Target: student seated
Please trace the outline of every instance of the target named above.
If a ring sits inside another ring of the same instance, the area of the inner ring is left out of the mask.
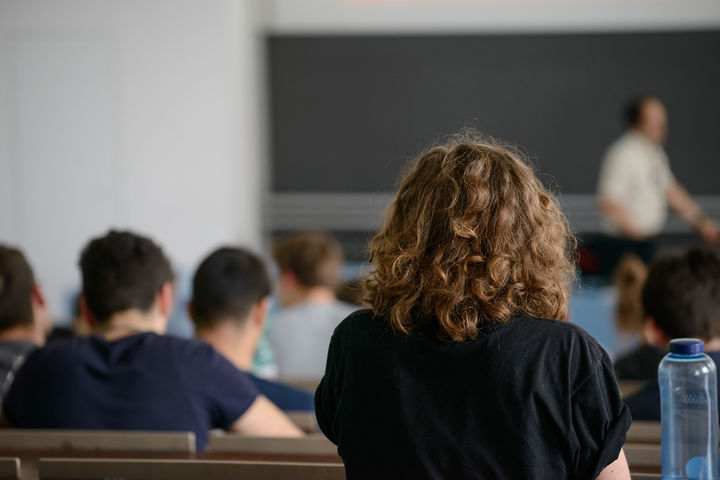
[[[708,248],[692,248],[687,250],[660,255],[651,265],[642,293],[642,300],[647,326],[653,344],[667,351],[670,339],[686,337],[702,339],[705,343],[705,351],[720,368],[720,257]],[[635,420],[660,421],[660,397],[657,379],[658,360],[654,365],[647,365],[648,371],[646,375],[650,377],[653,371],[652,380],[645,387],[625,400]]]
[[[241,371],[250,372],[254,355],[265,325],[271,290],[271,284],[263,261],[248,251],[237,248],[222,248],[215,251],[200,264],[194,276],[192,299],[189,305],[189,312],[195,326],[196,337],[207,342]],[[282,410],[295,411],[312,411],[314,407],[312,393],[258,378],[248,373],[256,388]]]
[[[566,321],[570,283],[574,270],[571,252],[575,242],[557,203],[519,156],[503,147],[466,134],[422,153],[403,181],[388,210],[383,227],[370,244],[373,269],[364,281],[371,310],[354,312],[337,327],[330,343],[326,372],[316,392],[316,414],[321,430],[337,445],[349,478],[441,479],[480,478],[525,479],[630,479],[622,448],[631,418],[619,395],[611,363],[604,349],[582,329]]]
[[[15,373],[29,354],[38,347],[43,346],[51,326],[50,318],[41,289],[36,283],[31,267],[22,253],[16,249],[0,245],[0,400],[12,382]]]
[[[666,353],[665,348],[653,345],[647,331],[642,304],[642,291],[648,272],[648,267],[640,258],[632,254],[626,254],[621,260],[616,269],[614,276],[614,283],[617,293],[616,322],[621,338],[621,343],[640,339],[640,344],[616,360],[614,365],[616,376],[619,381],[645,381],[657,379],[657,368],[660,361]]]
[[[334,293],[340,282],[340,272],[343,261],[342,250],[337,240],[328,234],[313,232],[293,234],[280,239],[273,247],[273,255],[280,272],[278,294],[282,307],[271,320],[270,339],[281,379],[312,380],[321,378],[324,370],[327,347],[334,328],[350,313],[357,308],[352,305],[338,301]]]
[[[207,431],[214,427],[255,435],[296,436],[302,434],[279,409],[259,393],[252,381],[204,342],[164,336],[172,301],[172,274],[170,264],[160,248],[150,240],[132,233],[111,231],[105,236],[92,240],[81,253],[80,264],[82,274],[83,314],[93,327],[93,335],[51,342],[30,356],[18,373],[3,405],[6,418],[12,426],[26,428],[113,429],[195,431],[199,450],[205,446]]]

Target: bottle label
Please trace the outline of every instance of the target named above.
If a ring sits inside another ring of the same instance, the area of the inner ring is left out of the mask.
[[[687,409],[698,410],[705,410],[708,406],[708,400],[707,392],[702,389],[688,389],[683,391],[678,392],[675,397],[678,407]]]

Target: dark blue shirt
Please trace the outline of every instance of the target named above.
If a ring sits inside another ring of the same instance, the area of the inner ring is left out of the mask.
[[[266,397],[271,401],[279,408],[284,411],[314,411],[314,395],[309,392],[291,387],[283,384],[266,380],[250,375],[250,377],[260,393]]]
[[[19,372],[3,404],[4,416],[12,426],[23,428],[48,428],[193,431],[196,435],[198,449],[204,449],[209,428],[227,428],[246,411],[258,394],[257,388],[246,373],[240,371],[205,342],[147,333],[142,333],[111,342],[97,336],[54,341],[30,355]]]

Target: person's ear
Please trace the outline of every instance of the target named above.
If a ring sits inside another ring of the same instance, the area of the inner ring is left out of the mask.
[[[657,324],[653,317],[647,317],[645,324],[644,333],[649,343],[655,346],[666,348],[668,344],[671,339]]]
[[[84,296],[80,300],[80,308],[81,316],[84,317],[89,326],[91,330],[97,327],[97,321],[89,308],[86,300]]]
[[[281,288],[290,288],[294,287],[297,283],[297,278],[295,274],[291,271],[282,271],[279,277],[279,281]]]
[[[31,300],[33,315],[33,322],[40,333],[40,337],[44,338],[52,330],[52,322],[43,291],[38,285],[34,285],[31,294]]]
[[[254,324],[262,329],[264,327],[267,317],[269,309],[269,304],[270,302],[269,297],[264,297],[255,305],[253,318],[251,320]]]
[[[165,282],[162,286],[158,295],[159,297],[159,303],[160,312],[163,317],[168,318],[170,315],[172,309],[173,297],[172,284],[169,282]]]
[[[186,310],[188,315],[190,319],[194,321],[195,319],[194,306],[193,301],[192,299],[187,302]]]

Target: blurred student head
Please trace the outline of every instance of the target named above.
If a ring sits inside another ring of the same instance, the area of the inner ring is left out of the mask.
[[[126,231],[110,231],[104,236],[91,240],[83,250],[79,262],[82,275],[82,314],[95,330],[103,330],[111,327],[112,323],[122,316],[132,315],[140,319],[147,329],[161,333],[165,332],[172,303],[172,288],[173,274],[168,260],[160,247],[148,238]]]
[[[625,108],[625,120],[629,128],[632,128],[639,132],[656,144],[661,145],[665,143],[667,136],[668,125],[666,109],[660,100],[653,96],[641,96],[629,101]]]
[[[0,339],[7,340],[25,340],[42,347],[51,326],[51,322],[42,291],[36,283],[31,267],[21,251],[0,244]]]
[[[633,253],[625,253],[617,265],[613,274],[613,284],[616,288],[618,296],[615,311],[615,320],[620,331],[630,334],[640,334],[644,332],[645,322],[641,298],[643,286],[647,277],[648,268],[641,258]]]
[[[377,316],[387,318],[392,329],[399,334],[411,334],[422,328],[435,328],[438,338],[448,341],[464,341],[476,338],[482,324],[508,321],[514,315],[527,315],[552,319],[566,319],[570,281],[574,274],[574,265],[570,253],[576,242],[557,203],[517,152],[469,131],[422,153],[404,179],[387,213],[384,225],[371,242],[371,261],[376,265],[365,280],[366,298]]]
[[[673,338],[687,337],[698,338],[708,342],[720,339],[720,259],[717,254],[707,248],[696,247],[680,251],[662,254],[652,262],[642,293],[642,302],[653,342],[659,345],[665,345]]]
[[[192,298],[189,304],[189,313],[195,325],[197,337],[205,339],[238,366],[246,370],[250,369],[253,355],[262,334],[271,292],[271,283],[264,263],[260,258],[246,250],[240,248],[224,247],[215,251],[202,261],[194,275]]]
[[[273,247],[273,257],[280,271],[279,292],[280,301],[286,307],[309,299],[330,301],[335,299],[335,290],[340,283],[340,276],[343,259],[343,254],[340,244],[332,235],[319,232],[302,232],[288,235],[279,239]]]

